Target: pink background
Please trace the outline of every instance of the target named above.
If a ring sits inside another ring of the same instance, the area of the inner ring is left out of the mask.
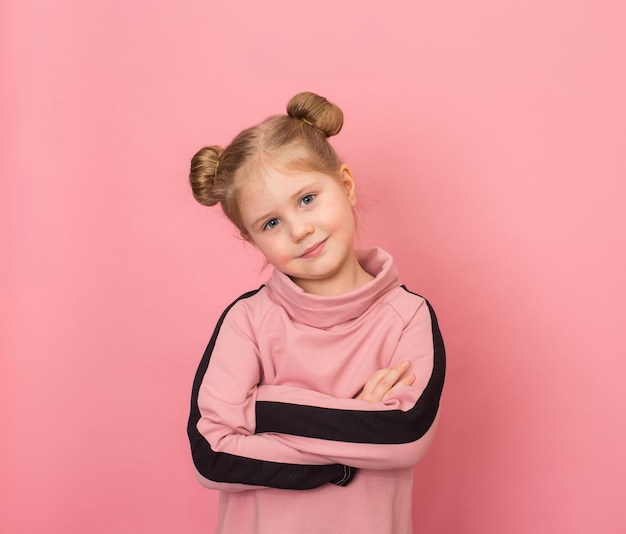
[[[208,533],[215,524],[216,494],[199,487],[193,475],[185,429],[193,373],[220,311],[235,297],[265,280],[261,258],[238,240],[219,212],[194,203],[186,182],[190,156],[203,144],[226,143],[241,129],[283,109],[289,97],[302,89],[320,92],[343,107],[347,122],[335,145],[357,175],[362,199],[361,232],[363,245],[379,244],[394,254],[406,285],[428,296],[438,312],[447,343],[449,369],[440,428],[434,447],[416,470],[415,532],[454,534],[625,532],[625,378],[626,166],[626,10],[621,0],[410,1],[368,4],[357,0],[304,3],[282,0],[240,3],[185,0],[167,5],[145,0],[103,2],[10,0],[0,6],[1,95],[0,219],[2,223],[0,529],[4,533]]]

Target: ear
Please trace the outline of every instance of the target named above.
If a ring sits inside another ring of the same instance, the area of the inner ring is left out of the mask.
[[[354,177],[350,168],[346,165],[342,165],[339,170],[340,182],[347,196],[351,206],[354,208],[356,205],[356,186],[355,182]]]

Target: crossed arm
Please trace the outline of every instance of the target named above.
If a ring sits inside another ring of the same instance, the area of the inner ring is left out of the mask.
[[[227,310],[218,325],[197,373],[188,430],[200,482],[207,487],[231,491],[261,487],[308,489],[330,482],[341,485],[348,484],[356,468],[386,469],[414,464],[428,447],[434,426],[443,377],[443,370],[429,374],[418,368],[419,382],[413,372],[408,373],[409,361],[394,361],[390,367],[374,372],[354,399],[337,399],[317,392],[285,386],[259,386],[260,372],[255,344],[237,325],[237,321],[223,322]],[[238,356],[235,363],[232,358],[215,358],[208,373],[209,359],[214,351],[218,354],[227,349],[220,344],[223,338],[228,339],[228,352]],[[433,367],[432,347],[425,349],[424,358],[426,367]],[[397,428],[407,428],[407,432],[398,434]],[[415,342],[409,334],[404,342]]]

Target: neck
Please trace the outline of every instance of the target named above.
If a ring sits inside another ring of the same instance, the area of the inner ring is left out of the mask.
[[[311,279],[291,279],[307,293],[320,296],[336,296],[353,291],[361,287],[374,278],[374,277],[364,270],[355,258],[353,264],[349,266],[344,266],[342,272],[338,273],[330,279],[323,279],[319,280]]]

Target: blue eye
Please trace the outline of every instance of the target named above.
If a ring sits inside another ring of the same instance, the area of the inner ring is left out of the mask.
[[[263,228],[264,230],[268,230],[273,228],[276,227],[279,222],[279,219],[275,218],[274,218],[272,219],[271,219],[265,224]]]
[[[315,195],[313,194],[306,194],[300,201],[300,205],[308,205],[312,203],[315,197]]]

